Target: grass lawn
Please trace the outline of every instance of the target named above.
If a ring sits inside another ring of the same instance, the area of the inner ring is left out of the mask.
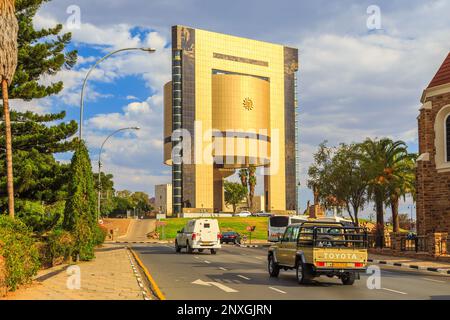
[[[213,218],[218,220],[221,233],[222,232],[231,231],[235,231],[243,235],[246,234],[248,235],[248,231],[246,231],[246,226],[256,226],[255,230],[252,235],[252,239],[267,240],[268,217],[227,217],[225,218]],[[176,237],[177,231],[182,229],[190,218],[171,218],[167,219],[163,219],[167,224],[164,231],[166,239],[173,239]],[[159,227],[157,231],[161,232],[161,227]]]

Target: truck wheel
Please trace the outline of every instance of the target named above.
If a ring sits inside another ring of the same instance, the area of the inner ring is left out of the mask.
[[[176,240],[175,242],[175,249],[176,253],[179,253],[181,250],[181,248],[178,244]]]
[[[198,252],[201,253],[205,250],[203,249],[198,249]]]
[[[341,278],[341,282],[342,280],[343,285],[353,285],[355,281],[356,277],[355,273],[345,273]]]
[[[217,253],[217,250],[216,249],[211,249],[210,251],[212,255],[213,253],[213,255]]]
[[[192,253],[193,251],[192,247],[190,245],[188,241],[186,244],[186,249],[187,253]]]
[[[296,268],[296,274],[298,283],[301,284],[309,283],[312,278],[309,271],[307,266],[300,260],[301,261],[297,261]]]
[[[273,255],[270,255],[268,259],[268,270],[270,277],[278,277],[280,269],[277,263],[276,263],[274,258]]]

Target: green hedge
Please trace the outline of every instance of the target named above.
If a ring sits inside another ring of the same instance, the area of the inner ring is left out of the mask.
[[[31,230],[23,223],[19,219],[14,220],[4,215],[0,215],[0,255],[4,257],[6,268],[6,283],[9,290],[15,290],[19,284],[29,283],[40,267],[39,255],[36,243],[32,236]]]

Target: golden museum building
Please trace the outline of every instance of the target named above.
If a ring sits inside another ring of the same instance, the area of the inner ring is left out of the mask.
[[[264,177],[264,207],[267,212],[282,213],[297,210],[298,189],[297,115],[296,86],[296,73],[298,69],[298,50],[290,47],[175,25],[172,29],[172,80],[164,86],[164,163],[172,167],[172,203],[174,215],[181,215],[185,212],[222,212],[225,207],[223,181],[239,169],[255,166]]]

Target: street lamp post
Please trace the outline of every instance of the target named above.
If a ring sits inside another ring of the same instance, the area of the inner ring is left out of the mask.
[[[109,135],[106,138],[103,142],[100,149],[99,153],[98,162],[98,196],[97,221],[100,217],[101,201],[101,156],[103,148],[108,139],[115,134],[122,131],[127,130],[140,130],[140,128],[138,127],[125,127],[127,128],[122,128],[117,130],[113,132]]]
[[[124,51],[139,50],[151,53],[155,52],[156,50],[152,48],[124,48],[122,49],[116,50],[109,53],[97,61],[89,70],[86,75],[82,86],[80,100],[80,111],[79,132],[79,136],[80,142],[82,139],[82,126],[84,107],[84,91],[86,86],[87,80],[92,71],[103,61],[109,57],[117,53]]]

